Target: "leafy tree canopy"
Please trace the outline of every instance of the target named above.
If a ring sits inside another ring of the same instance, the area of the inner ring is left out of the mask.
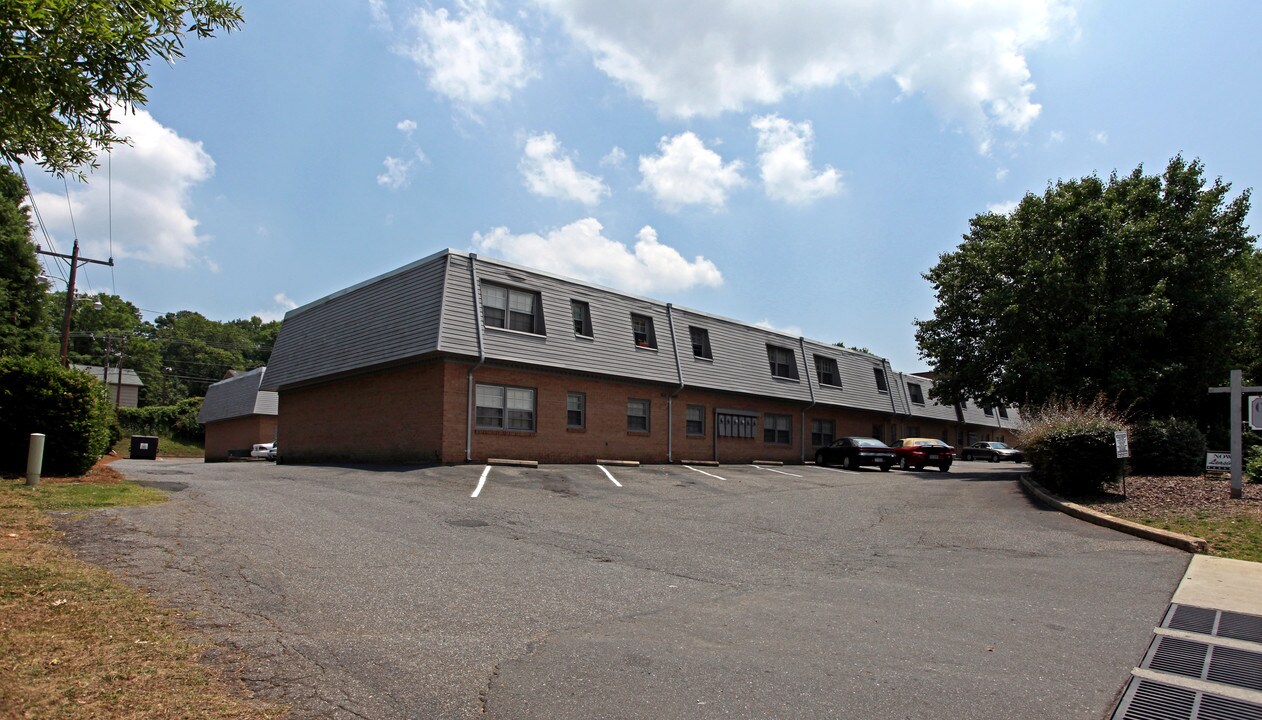
[[[15,163],[28,156],[50,171],[63,174],[93,163],[96,151],[126,140],[115,134],[110,114],[116,104],[128,110],[145,103],[148,83],[147,64],[154,57],[171,63],[182,56],[186,36],[209,37],[219,30],[232,31],[243,23],[239,5],[225,0],[0,0],[0,155]]]
[[[1201,163],[1175,156],[1161,176],[1144,175],[1142,165],[1126,176],[1092,177],[1051,183],[1042,195],[1028,194],[1008,216],[988,212],[974,217],[963,243],[924,275],[934,286],[938,302],[933,319],[915,322],[920,354],[939,371],[933,395],[945,403],[973,399],[985,404],[1016,403],[1033,407],[1055,397],[1091,398],[1101,393],[1141,416],[1197,417],[1210,385],[1223,384],[1234,361],[1262,346],[1255,307],[1250,309],[1248,296],[1262,294],[1259,253],[1244,221],[1250,208],[1248,190],[1229,199],[1230,185],[1217,179],[1207,184]]]
[[[0,355],[39,355],[51,352],[51,343],[44,330],[45,314],[45,286],[39,281],[40,267],[31,238],[31,226],[27,210],[22,204],[26,193],[24,183],[18,175],[6,167],[0,166]]]

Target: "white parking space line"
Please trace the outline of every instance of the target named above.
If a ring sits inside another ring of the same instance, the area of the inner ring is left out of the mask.
[[[478,485],[470,497],[477,498],[484,486],[487,477],[491,469],[491,465],[486,465],[479,480]]]
[[[684,465],[684,467],[707,476],[720,480],[726,481],[726,478],[721,477],[688,465]]]
[[[842,474],[860,474],[856,471],[840,469],[825,466],[818,465],[814,466],[818,469]]]
[[[773,472],[784,475],[800,478],[804,476],[791,473],[774,469],[769,467],[751,464],[752,467],[760,468],[768,471]]]
[[[617,487],[621,488],[622,486],[606,468],[602,465],[596,465],[613,483]]]

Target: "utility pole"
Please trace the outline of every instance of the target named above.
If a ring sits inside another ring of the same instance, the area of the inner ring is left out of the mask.
[[[1230,372],[1230,385],[1226,387],[1209,388],[1209,394],[1229,393],[1230,397],[1231,455],[1231,480],[1230,499],[1241,499],[1243,495],[1242,419],[1241,406],[1243,393],[1247,392],[1251,393],[1262,392],[1262,387],[1242,387],[1242,370],[1233,368]]]
[[[68,255],[45,251],[37,245],[37,253],[67,260],[70,268],[67,293],[66,305],[61,338],[60,359],[62,366],[68,366],[68,342],[75,295],[75,286],[77,270],[81,265],[92,263],[113,267],[114,263],[112,257],[105,261],[80,257],[78,239],[74,240],[72,255]]]

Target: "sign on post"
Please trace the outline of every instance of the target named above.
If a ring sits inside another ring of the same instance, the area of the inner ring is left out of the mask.
[[[1114,433],[1115,438],[1116,458],[1129,458],[1130,454],[1128,444],[1128,436],[1127,431],[1118,431]]]
[[[1207,454],[1206,471],[1217,471],[1230,472],[1232,469],[1232,453],[1228,452],[1210,452]]]
[[[1252,429],[1258,431],[1262,431],[1262,395],[1258,395],[1250,397],[1249,406],[1249,424]]]

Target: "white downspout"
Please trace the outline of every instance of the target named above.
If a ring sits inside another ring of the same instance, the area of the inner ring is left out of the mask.
[[[469,256],[470,264],[471,288],[475,312],[474,313],[476,334],[478,350],[478,362],[468,371],[467,382],[467,401],[466,462],[471,462],[472,437],[475,418],[474,399],[475,401],[474,372],[485,362],[482,309],[479,300],[476,267],[477,255],[471,252]]]

